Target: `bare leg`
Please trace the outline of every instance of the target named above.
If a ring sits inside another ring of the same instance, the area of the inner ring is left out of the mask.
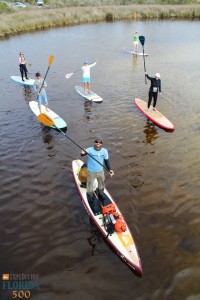
[[[88,93],[90,93],[90,82],[87,83],[88,89]]]
[[[48,107],[49,106],[45,105],[47,113],[49,111]]]
[[[41,106],[40,104],[39,107],[40,115],[42,113]]]
[[[88,83],[84,82],[83,87],[84,85],[84,94],[86,94],[86,84]]]

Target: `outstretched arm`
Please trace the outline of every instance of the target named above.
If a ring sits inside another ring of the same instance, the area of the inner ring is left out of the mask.
[[[90,68],[94,66],[95,66],[98,61],[98,59],[95,59],[97,60],[93,63],[89,65]]]
[[[111,171],[110,163],[108,159],[104,159],[105,165],[106,167],[109,171],[110,176],[112,177],[114,175],[114,171],[112,169]]]

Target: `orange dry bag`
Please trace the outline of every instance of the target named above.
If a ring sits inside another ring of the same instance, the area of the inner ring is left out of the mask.
[[[103,216],[105,214],[113,214],[116,210],[116,208],[114,204],[112,203],[110,204],[109,204],[105,206],[102,207],[102,212]]]
[[[121,233],[126,231],[127,229],[126,223],[125,222],[121,216],[120,216],[116,219],[116,223],[114,224],[115,228],[115,231]]]

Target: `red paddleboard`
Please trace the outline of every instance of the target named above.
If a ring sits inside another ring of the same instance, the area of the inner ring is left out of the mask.
[[[162,114],[158,111],[159,110],[154,111],[152,106],[151,105],[149,111],[147,111],[147,102],[137,98],[134,100],[135,104],[140,111],[149,119],[154,123],[160,127],[166,130],[170,131],[174,131],[175,128],[173,124]]]

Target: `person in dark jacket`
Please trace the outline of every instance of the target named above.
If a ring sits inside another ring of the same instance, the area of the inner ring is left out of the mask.
[[[158,94],[158,91],[161,95],[161,85],[160,74],[158,73],[155,74],[155,77],[151,77],[147,74],[149,73],[145,73],[147,78],[151,81],[151,85],[149,90],[148,107],[148,112],[152,101],[152,97],[153,99],[153,110],[156,111],[156,106]]]
[[[19,54],[19,64],[20,70],[22,81],[26,81],[24,80],[24,76],[25,74],[25,78],[28,80],[27,74],[28,72],[26,65],[26,60],[23,53],[21,51]]]

